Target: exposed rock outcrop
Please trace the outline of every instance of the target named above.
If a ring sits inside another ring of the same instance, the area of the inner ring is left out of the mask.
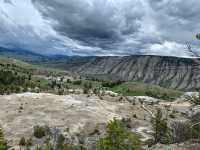
[[[184,90],[194,90],[200,88],[200,59],[195,58],[182,58],[174,57],[152,56],[126,56],[124,57],[73,57],[67,61],[65,65],[65,69],[80,73],[86,75],[94,76],[99,78],[104,76],[105,77],[114,79],[118,79],[126,81],[142,81],[148,83],[159,85],[164,87],[177,89]]]

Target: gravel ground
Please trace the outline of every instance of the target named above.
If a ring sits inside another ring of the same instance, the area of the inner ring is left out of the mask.
[[[69,131],[72,134],[78,133],[86,129],[89,131],[93,129],[98,124],[106,123],[114,118],[120,118],[129,116],[133,110],[131,105],[127,102],[117,102],[101,100],[95,96],[88,97],[85,95],[72,95],[60,96],[51,94],[41,93],[24,93],[22,94],[15,94],[4,96],[0,96],[0,123],[5,133],[5,135],[11,145],[18,144],[19,138],[23,137],[31,136],[33,130],[33,126],[38,125],[46,125],[50,127],[57,127],[64,132],[67,128]]]

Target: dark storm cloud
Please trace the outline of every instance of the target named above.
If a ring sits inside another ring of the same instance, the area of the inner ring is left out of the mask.
[[[111,0],[20,0],[0,0],[0,34],[2,35],[0,38],[0,46],[4,45],[24,47],[33,51],[49,53],[59,53],[71,55],[75,54],[86,55],[119,55],[142,54],[168,55],[179,56],[186,56],[190,55],[186,49],[185,43],[190,42],[194,50],[198,52],[200,43],[195,38],[195,34],[200,32],[200,0]]]
[[[137,32],[140,26],[138,20],[140,20],[143,14],[140,10],[140,2],[136,0],[128,1],[126,5],[126,0],[122,3],[121,1],[118,5],[115,1],[101,0],[100,1],[94,0],[87,1],[77,0],[70,0],[66,1],[52,0],[53,1],[45,0],[38,0],[40,1],[35,0],[34,2],[36,6],[40,9],[44,16],[57,22],[54,27],[58,31],[63,35],[76,40],[81,41],[84,45],[91,46],[95,46],[99,47],[103,49],[107,49],[111,48],[113,43],[120,42],[124,41],[123,36],[127,36],[133,34]],[[42,9],[44,5],[46,9]]]

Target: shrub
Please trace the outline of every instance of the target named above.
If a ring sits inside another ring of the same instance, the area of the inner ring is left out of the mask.
[[[89,89],[88,88],[84,88],[83,91],[84,94],[88,94],[89,93]]]
[[[21,105],[19,108],[19,110],[23,110],[23,106]]]
[[[135,114],[134,113],[133,118],[137,118],[137,115]]]
[[[21,146],[25,146],[26,144],[26,139],[23,137],[22,137],[19,142],[20,147]]]
[[[187,99],[193,103],[195,105],[200,105],[200,93],[199,91],[198,95],[188,96],[185,98]]]
[[[26,145],[31,146],[33,143],[32,138],[29,138],[28,140],[27,138]]]
[[[200,137],[200,125],[195,125],[197,126],[194,126],[190,129],[192,129],[192,138],[197,139],[199,139]]]
[[[80,80],[73,81],[73,84],[76,85],[81,85],[82,83],[82,81],[81,80]]]
[[[191,131],[190,124],[187,122],[176,121],[172,123],[171,126],[173,139],[173,143],[178,143],[183,142],[190,139],[191,137]]]
[[[65,89],[61,88],[59,89],[58,90],[58,95],[63,95],[65,91],[63,90]]]
[[[190,119],[191,119],[191,122],[194,123],[200,122],[200,112],[196,112],[198,113],[193,114]]]
[[[146,95],[154,98],[166,100],[170,100],[174,98],[170,97],[168,93],[159,92],[152,89],[148,89],[145,93]]]
[[[200,112],[197,112],[197,113],[191,116],[191,121],[192,127],[191,125],[192,133],[192,138],[200,138]]]
[[[168,116],[173,119],[177,117],[174,116],[176,115],[172,113]]]
[[[52,80],[50,84],[50,85],[53,90],[57,85],[57,81],[56,80]]]
[[[148,147],[152,147],[154,144],[154,139],[148,139],[147,142],[146,140],[144,144],[148,146]]]
[[[7,143],[5,139],[4,140],[4,135],[2,129],[0,129],[0,150],[7,150]]]
[[[75,147],[74,146],[69,144],[65,144],[64,146],[63,144],[63,150],[75,150]]]
[[[86,82],[85,84],[84,82],[84,87],[85,87],[89,89],[93,88],[92,87],[92,83],[90,82]]]
[[[35,126],[34,129],[34,136],[37,138],[41,138],[45,136],[46,135],[46,131],[45,127],[37,126]]]
[[[102,85],[103,87],[114,88],[112,87],[117,86],[123,83],[123,81],[119,81],[121,80],[114,82],[108,82],[106,81],[102,82]]]
[[[97,146],[97,150],[137,150],[141,149],[140,145],[140,141],[138,137],[133,133],[128,131],[127,129],[121,121],[115,119],[109,123],[107,127],[107,134],[105,138],[102,138],[98,141]]]
[[[66,82],[68,83],[71,83],[71,80],[69,79],[68,78]]]
[[[96,96],[97,95],[100,93],[99,89],[95,88],[94,87],[93,92]]]
[[[57,142],[56,149],[61,150],[63,150],[64,146],[65,138],[61,133],[58,137]]]
[[[53,144],[47,143],[45,146],[45,150],[54,150],[53,146],[51,145]]]
[[[91,88],[92,88],[92,85],[89,81],[88,83],[84,83],[83,92],[84,94],[88,94]]]
[[[38,145],[37,145],[35,150],[42,150],[42,148]]]

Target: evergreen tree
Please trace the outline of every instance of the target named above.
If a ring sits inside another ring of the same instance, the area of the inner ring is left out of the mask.
[[[127,129],[121,121],[115,119],[109,123],[107,127],[107,134],[105,138],[101,138],[98,142],[97,146],[97,150],[137,150],[141,149],[140,145],[140,141],[138,137],[133,133],[132,133],[129,131]]]
[[[152,119],[153,128],[154,132],[154,142],[155,144],[160,142],[161,143],[165,143],[163,144],[170,143],[170,134],[169,129],[167,125],[167,119],[164,119],[162,113],[163,112],[159,109],[158,108],[155,118]]]

